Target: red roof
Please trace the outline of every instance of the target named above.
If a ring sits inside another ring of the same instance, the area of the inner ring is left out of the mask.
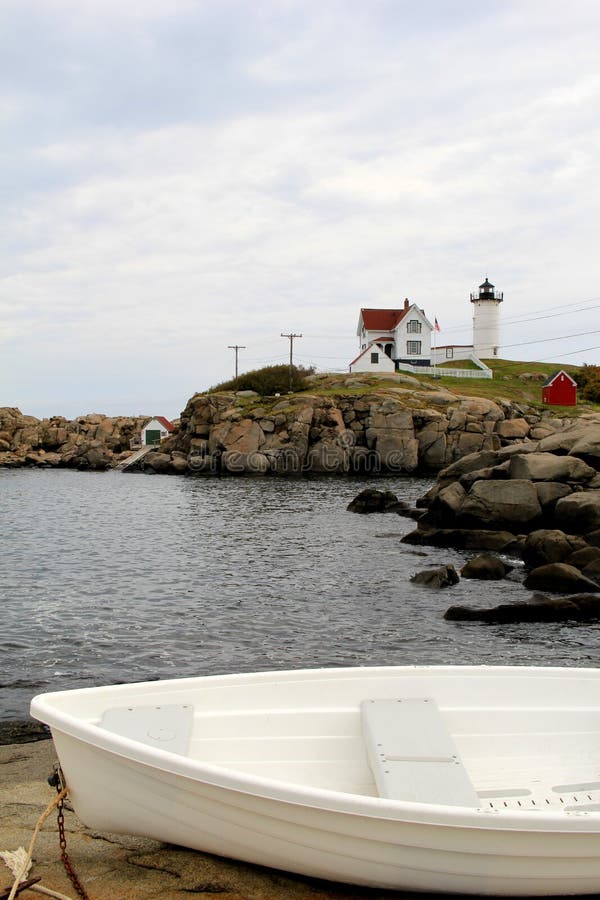
[[[374,330],[389,331],[393,330],[400,321],[404,318],[410,307],[403,309],[361,309],[363,324],[366,330]]]
[[[553,385],[556,380],[557,380],[559,375],[563,375],[570,382],[572,386],[577,387],[577,383],[563,368],[550,375],[544,383],[543,386],[546,387]]]
[[[161,423],[169,433],[174,431],[174,426],[169,420],[162,416],[154,416],[155,420]]]

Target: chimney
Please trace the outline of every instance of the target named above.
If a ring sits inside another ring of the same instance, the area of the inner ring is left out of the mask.
[[[404,309],[405,311],[409,309],[410,304],[408,298],[405,298],[404,303]]]

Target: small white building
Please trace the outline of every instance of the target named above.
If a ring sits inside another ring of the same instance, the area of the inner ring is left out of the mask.
[[[169,420],[162,416],[157,416],[151,420],[142,428],[141,437],[141,441],[142,445],[153,445],[158,444],[170,435],[174,430],[174,426]]]
[[[395,362],[385,353],[385,344],[375,341],[360,353],[349,365],[350,372],[358,372],[362,373],[369,372],[383,373],[387,372],[391,373],[395,373]]]

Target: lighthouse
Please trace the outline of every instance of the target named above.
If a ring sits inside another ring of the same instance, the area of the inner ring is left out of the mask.
[[[486,277],[484,283],[479,286],[478,291],[471,293],[470,299],[473,304],[473,353],[480,359],[487,359],[497,356],[500,342],[500,320],[499,316],[500,304],[503,300],[503,293],[496,290]]]

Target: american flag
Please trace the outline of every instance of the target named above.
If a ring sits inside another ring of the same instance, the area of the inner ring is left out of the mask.
[[[434,328],[436,332],[440,332],[441,330],[437,318],[435,318],[434,323]]]

